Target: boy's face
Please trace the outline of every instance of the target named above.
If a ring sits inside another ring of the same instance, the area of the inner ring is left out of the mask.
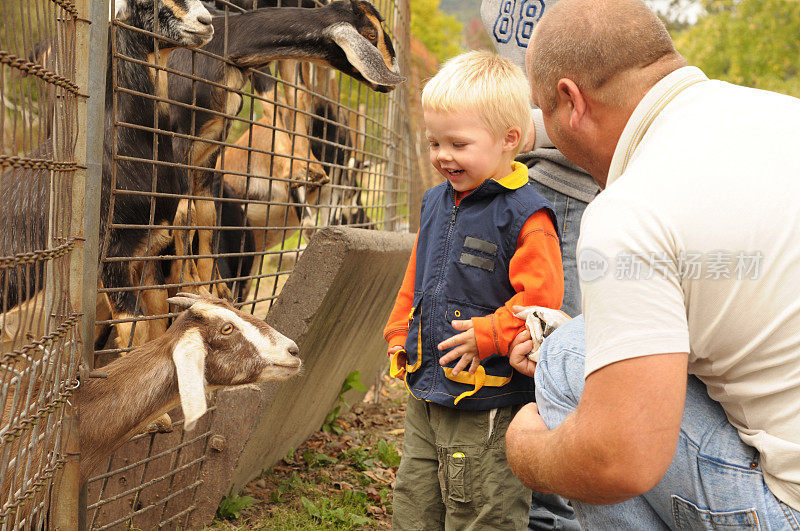
[[[430,110],[424,110],[424,117],[427,138],[429,142],[429,154],[431,163],[452,185],[456,191],[465,191],[473,189],[489,178],[502,178],[510,173],[514,150],[519,142],[519,131],[512,128],[505,138],[500,138],[487,128],[483,120],[477,113],[464,111],[450,113]]]

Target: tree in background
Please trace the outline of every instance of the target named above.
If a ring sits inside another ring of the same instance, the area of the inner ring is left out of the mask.
[[[418,38],[425,46],[441,62],[461,52],[462,48],[462,24],[454,17],[443,12],[439,6],[439,0],[412,0],[410,4],[411,16],[411,34]]]
[[[491,39],[486,31],[482,21],[478,18],[473,18],[469,24],[464,28],[464,39],[467,49],[472,50],[488,50],[494,52],[495,49]]]
[[[673,34],[676,47],[689,63],[700,67],[709,77],[747,86],[779,92],[800,97],[800,3],[796,0],[701,0],[705,11],[692,26]]]

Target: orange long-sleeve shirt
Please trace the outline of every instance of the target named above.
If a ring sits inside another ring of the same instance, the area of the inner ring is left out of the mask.
[[[509,264],[509,280],[517,293],[501,307],[490,315],[472,318],[480,360],[496,352],[507,356],[511,342],[524,326],[524,322],[513,315],[512,307],[516,305],[530,306],[535,305],[553,308],[561,308],[564,286],[560,246],[553,223],[545,210],[540,210],[531,215],[523,225],[517,240],[516,250]],[[416,250],[417,245],[416,241],[394,306],[384,331],[384,336],[389,344],[389,349],[395,346],[404,346],[408,330],[408,317],[412,307],[415,278]]]

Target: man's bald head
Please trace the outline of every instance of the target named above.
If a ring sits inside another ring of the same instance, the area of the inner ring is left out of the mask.
[[[623,104],[629,91],[646,90],[673,70],[685,65],[685,61],[676,51],[670,36],[661,20],[640,0],[559,0],[538,23],[529,46],[527,57],[527,71],[532,84],[537,90],[540,106],[555,107],[558,79],[569,78],[583,90],[595,91],[595,97],[607,105]],[[638,74],[622,83],[609,83],[619,80],[620,74],[631,73]]]

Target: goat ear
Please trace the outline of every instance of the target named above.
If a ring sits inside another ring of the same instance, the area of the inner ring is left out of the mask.
[[[363,75],[365,79],[377,85],[394,86],[406,80],[406,78],[390,70],[385,63],[383,58],[378,49],[357,31],[350,23],[339,23],[332,26],[329,30],[329,34],[334,41],[345,53],[349,62]]]
[[[195,328],[186,332],[176,345],[172,354],[177,376],[180,400],[184,416],[184,429],[188,431],[193,429],[197,421],[207,410],[205,391],[205,360],[206,350],[200,334]]]

